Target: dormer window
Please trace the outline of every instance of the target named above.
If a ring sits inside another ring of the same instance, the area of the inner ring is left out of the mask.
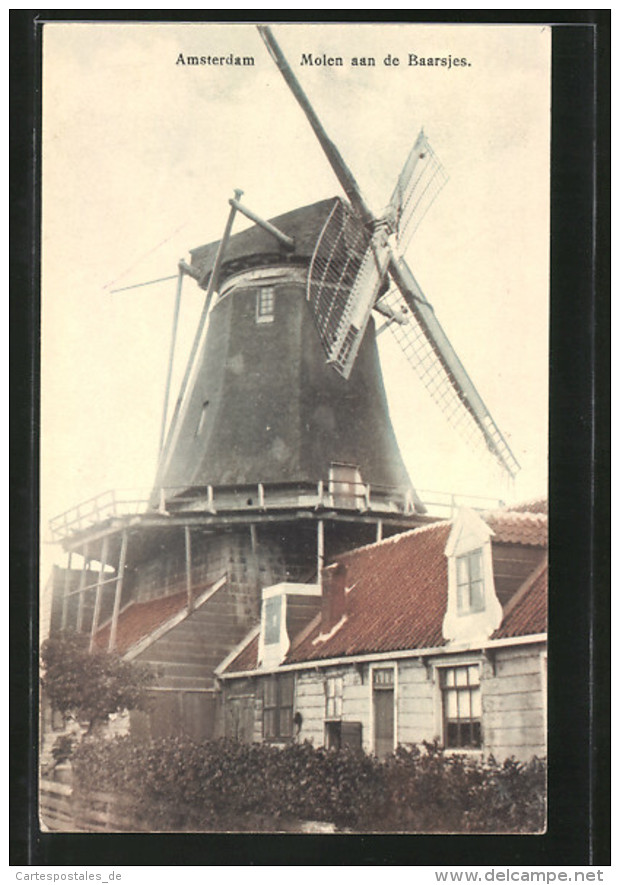
[[[274,321],[275,305],[275,291],[273,287],[262,287],[258,289],[256,297],[256,322],[260,324],[265,323],[271,323]]]
[[[442,627],[443,636],[447,641],[470,644],[488,639],[501,622],[502,608],[495,591],[491,542],[492,532],[479,515],[463,507],[454,521],[445,550],[448,578],[446,611]]]
[[[456,557],[457,585],[457,607],[459,615],[463,615],[483,611],[485,607],[483,570],[483,555],[482,548]]]

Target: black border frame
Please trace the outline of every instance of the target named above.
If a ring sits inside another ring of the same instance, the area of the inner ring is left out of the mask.
[[[548,832],[540,836],[308,836],[200,834],[52,834],[39,832],[36,807],[38,522],[40,73],[42,21],[259,21],[243,12],[201,15],[193,11],[10,10],[11,125],[11,292],[10,577],[11,597],[10,680],[11,865],[170,865],[294,865],[606,865],[610,863],[610,492],[610,274],[609,270],[610,172],[610,10],[539,10],[475,11],[357,12],[356,22],[553,23],[552,119],[550,501],[550,605],[549,703],[550,747]],[[285,15],[270,10],[262,21],[353,21],[350,12],[317,10]]]

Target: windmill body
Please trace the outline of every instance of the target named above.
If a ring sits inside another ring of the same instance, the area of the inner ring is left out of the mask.
[[[218,298],[212,308],[207,331],[185,402],[163,457],[156,487],[164,489],[166,498],[210,486],[243,488],[261,483],[269,493],[291,500],[303,486],[315,488],[320,481],[328,482],[335,465],[347,465],[358,474],[359,494],[369,485],[377,496],[402,498],[412,491],[390,422],[380,368],[373,322],[368,325],[352,375],[347,381],[327,365],[307,298],[308,267],[318,236],[337,200],[327,200],[271,220],[296,241],[292,251],[278,250],[274,238],[258,226],[231,237],[221,269]],[[192,265],[207,286],[218,243],[192,250]]]

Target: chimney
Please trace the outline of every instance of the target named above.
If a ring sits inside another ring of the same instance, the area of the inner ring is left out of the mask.
[[[345,594],[347,571],[345,563],[335,563],[324,569],[322,579],[321,633],[328,633],[340,620],[345,612]]]

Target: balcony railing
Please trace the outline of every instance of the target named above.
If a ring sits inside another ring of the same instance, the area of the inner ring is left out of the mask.
[[[109,490],[83,502],[50,520],[51,541],[55,543],[112,519],[146,514],[175,515],[185,513],[208,513],[213,515],[223,513],[297,509],[301,507],[324,508],[384,514],[412,514],[415,509],[411,491],[391,487],[333,480],[315,483],[263,484],[236,486],[209,486],[190,489],[166,488],[160,490],[159,498],[144,490]],[[456,495],[437,491],[417,492],[431,516],[450,518],[461,505],[481,510],[498,508],[503,503],[490,497]]]

